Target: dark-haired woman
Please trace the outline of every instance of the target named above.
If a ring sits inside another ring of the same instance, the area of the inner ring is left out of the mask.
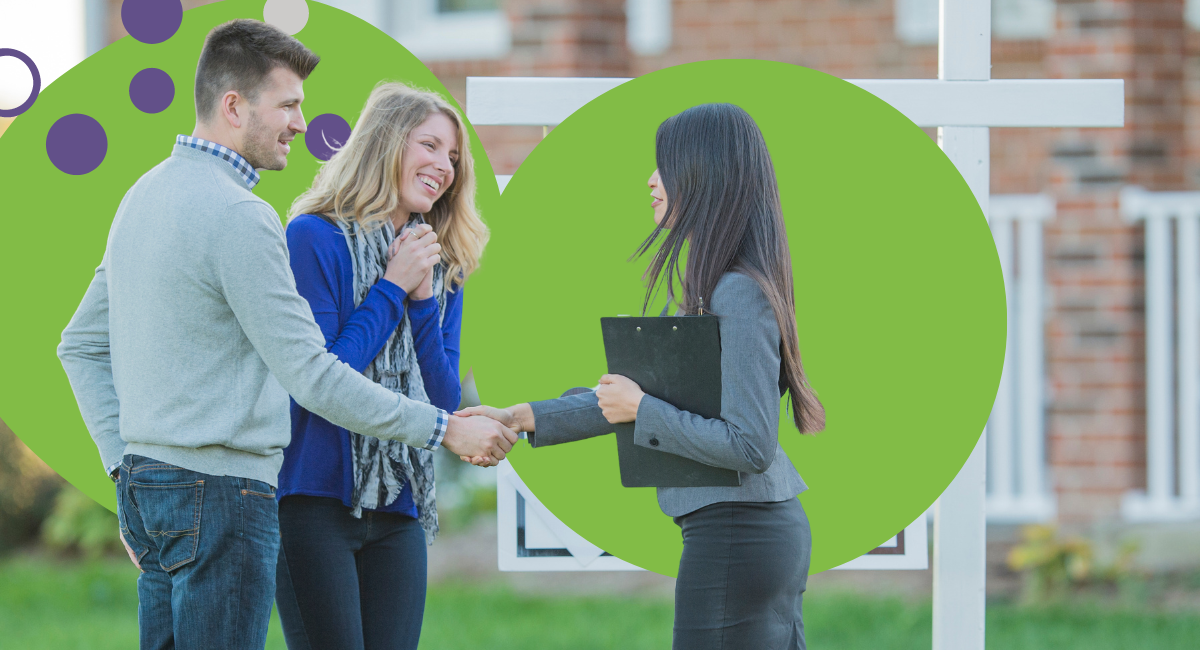
[[[779,402],[785,391],[789,393],[795,427],[806,434],[824,429],[824,409],[805,378],[799,353],[790,258],[774,169],[760,129],[743,109],[731,104],[703,104],[662,122],[656,136],[657,168],[649,179],[656,228],[637,250],[644,254],[664,230],[669,231],[647,270],[645,308],[660,277],[678,275],[683,243],[689,247],[680,298],[667,291],[681,314],[697,314],[701,307],[720,318],[722,385],[721,417],[708,420],[643,393],[634,381],[620,375],[604,375],[597,391],[500,409],[478,406],[465,412],[487,415],[527,433],[534,448],[610,433],[614,423],[635,421],[635,443],[741,473],[740,487],[658,488],[659,507],[681,527],[684,545],[677,581],[673,648],[681,650],[749,648],[801,649],[805,646],[801,608],[812,549],[808,521],[797,495],[807,488],[778,442]],[[489,459],[477,458],[471,462],[490,464]]]

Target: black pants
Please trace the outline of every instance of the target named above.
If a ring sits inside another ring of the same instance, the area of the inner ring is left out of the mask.
[[[289,650],[350,650],[417,649],[426,595],[427,554],[423,530],[416,519],[393,513],[364,512],[361,519],[352,518],[350,510],[337,499],[305,496],[285,496],[279,503],[279,517],[281,541],[277,568],[276,602]]]
[[[673,646],[674,650],[805,650],[802,605],[811,555],[811,536],[807,517],[798,499],[772,503],[730,502],[713,504],[674,519],[682,530],[684,545],[676,586]]]

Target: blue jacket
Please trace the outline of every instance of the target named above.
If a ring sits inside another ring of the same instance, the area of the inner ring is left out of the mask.
[[[291,266],[299,294],[306,299],[325,338],[326,349],[361,373],[377,355],[400,322],[406,307],[412,324],[415,347],[425,389],[433,405],[451,412],[458,407],[461,397],[458,369],[462,308],[462,288],[447,294],[447,306],[442,325],[439,329],[437,299],[409,300],[404,290],[384,278],[378,281],[358,308],[354,307],[352,265],[349,250],[340,228],[316,215],[299,215],[288,224],[286,234]],[[303,495],[338,498],[349,508],[353,486],[349,432],[306,410],[291,401],[292,439],[285,452],[276,496]],[[395,502],[377,510],[418,516],[407,484]]]

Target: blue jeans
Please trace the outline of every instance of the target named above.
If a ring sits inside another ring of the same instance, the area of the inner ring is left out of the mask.
[[[121,533],[132,550],[142,571],[138,579],[140,644],[141,650],[261,650],[265,645],[275,587],[275,569],[279,546],[278,510],[272,486],[246,478],[202,474],[140,456],[126,454],[120,468],[117,493]]]
[[[279,510],[282,538],[277,575],[276,603],[289,650],[416,650],[419,640],[426,596],[427,555],[424,532],[417,520],[402,514],[364,511],[358,520],[339,499],[289,494],[281,499]]]

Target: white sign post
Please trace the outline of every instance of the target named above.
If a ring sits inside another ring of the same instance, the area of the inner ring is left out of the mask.
[[[989,127],[1119,127],[1124,125],[1124,80],[990,80],[991,11],[990,0],[939,0],[939,74],[937,80],[847,80],[890,103],[919,126],[938,126],[938,142],[974,192],[986,217],[989,211]],[[985,499],[986,445],[983,434],[962,469],[935,506],[933,612],[933,650],[981,650],[984,646],[986,523]],[[467,79],[467,118],[475,125],[556,125],[585,103],[628,79],[604,78],[566,78],[472,77]]]

